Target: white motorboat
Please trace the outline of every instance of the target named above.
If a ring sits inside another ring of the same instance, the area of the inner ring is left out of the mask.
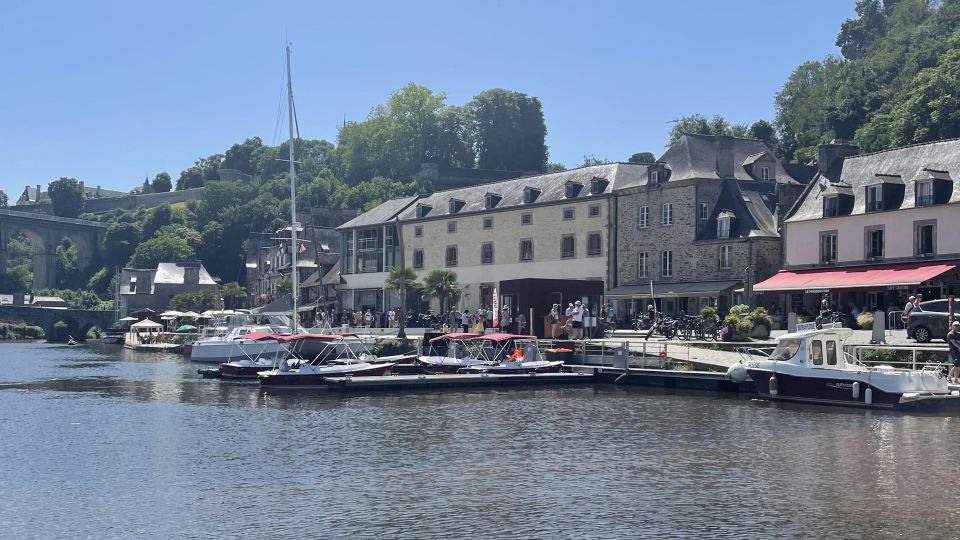
[[[475,365],[493,363],[470,355],[470,348],[464,341],[477,337],[481,334],[457,332],[444,334],[430,339],[425,349],[424,354],[417,357],[417,361],[423,371],[427,373],[457,373],[462,369],[471,367]]]
[[[563,361],[549,361],[542,358],[535,336],[500,333],[479,336],[465,341],[468,345],[475,346],[474,353],[470,357],[480,361],[457,371],[463,373],[482,373],[513,374],[555,372],[562,371]]]
[[[939,366],[921,369],[899,369],[888,365],[866,366],[844,351],[845,342],[852,334],[852,329],[842,328],[839,323],[825,325],[819,330],[810,322],[809,325],[798,325],[798,331],[780,337],[774,350],[766,358],[760,350],[741,349],[741,363],[732,365],[728,372],[732,380],[742,382],[749,375],[761,396],[768,399],[834,405],[892,409],[934,407],[960,398],[956,391],[951,391]]]
[[[254,359],[261,357],[273,358],[280,354],[287,354],[288,350],[274,337],[278,334],[290,333],[282,328],[267,326],[242,325],[230,328],[225,335],[193,342],[190,346],[189,352],[185,351],[185,356],[194,362],[211,363],[227,363],[235,360]]]

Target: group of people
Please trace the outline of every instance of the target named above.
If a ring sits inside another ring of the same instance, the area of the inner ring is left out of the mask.
[[[566,333],[570,339],[584,339],[584,321],[588,314],[587,308],[583,306],[581,301],[577,300],[576,302],[568,304],[567,308],[562,312],[566,319],[561,318],[561,304],[553,304],[548,315],[548,319],[550,330],[550,337],[555,339],[564,333]],[[563,332],[561,330],[561,321],[566,321]]]

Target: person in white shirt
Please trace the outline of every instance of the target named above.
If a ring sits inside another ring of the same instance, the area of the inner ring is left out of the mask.
[[[396,313],[395,311],[392,307],[388,312],[388,323],[390,328],[393,328],[395,323]]]
[[[580,301],[578,300],[571,311],[572,324],[573,330],[573,339],[583,339],[583,321],[584,311]]]

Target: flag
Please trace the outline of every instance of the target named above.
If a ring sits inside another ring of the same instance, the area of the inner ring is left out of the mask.
[[[299,246],[298,250],[298,254],[302,254],[302,253],[306,252],[306,248],[304,244],[302,242]]]
[[[495,287],[493,291],[492,305],[493,317],[493,327],[498,329],[500,316],[499,309],[499,305],[497,288]]]

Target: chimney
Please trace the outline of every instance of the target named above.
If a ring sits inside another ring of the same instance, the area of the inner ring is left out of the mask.
[[[732,178],[734,175],[734,157],[733,138],[725,135],[720,135],[715,138],[716,158],[716,172],[720,178]]]
[[[827,176],[827,174],[835,165],[846,157],[859,154],[859,147],[843,139],[833,139],[829,143],[821,144],[818,149],[818,157],[817,162],[818,172],[822,175]]]
[[[40,201],[41,191],[41,185],[37,183],[36,188],[36,198],[34,202],[38,202]]]
[[[199,285],[199,278],[200,262],[190,262],[188,263],[183,263],[182,265],[184,269],[184,285]]]

